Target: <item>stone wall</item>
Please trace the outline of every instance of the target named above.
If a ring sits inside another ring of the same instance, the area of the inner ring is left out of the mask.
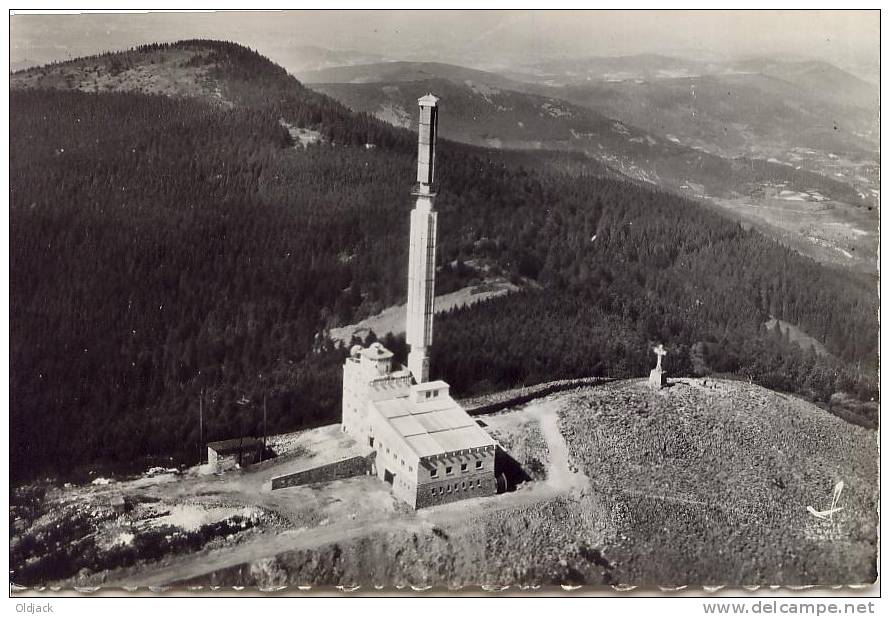
[[[548,382],[509,390],[467,399],[458,400],[458,403],[466,410],[469,415],[482,415],[496,412],[540,398],[554,393],[581,387],[599,385],[613,380],[603,377],[590,377]]]
[[[255,473],[281,464],[285,462],[307,456],[307,451],[304,449],[292,452],[286,452],[280,455],[270,456],[264,460],[252,464],[244,470],[247,472]]]
[[[373,452],[366,456],[356,456],[311,468],[291,474],[272,478],[272,490],[323,482],[363,475],[369,475],[372,471],[372,464],[377,452]]]
[[[449,478],[424,484],[419,487],[416,502],[416,509],[477,497],[491,496],[497,493],[497,484],[493,474],[480,474],[472,479],[472,487],[460,488],[463,482],[470,483],[471,477],[457,478]],[[476,486],[476,480],[480,480],[481,486]],[[444,489],[443,494],[438,494],[440,488]],[[455,485],[459,487],[455,490]],[[435,495],[431,494],[435,490]],[[450,487],[451,491],[446,490]]]

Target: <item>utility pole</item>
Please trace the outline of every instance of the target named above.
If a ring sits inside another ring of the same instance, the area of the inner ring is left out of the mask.
[[[260,457],[261,462],[264,458],[266,448],[267,430],[267,415],[266,392],[264,387],[263,396],[263,441],[261,454]]]
[[[203,437],[203,397],[204,391],[202,388],[199,394],[199,465],[203,463],[204,456]]]
[[[246,394],[242,394],[240,398],[236,401],[236,405],[242,407],[242,411],[240,414],[240,426],[239,449],[238,462],[239,466],[243,466],[243,441],[247,423],[245,417],[246,412],[250,414],[250,424],[252,425],[254,407],[251,400],[247,398]]]

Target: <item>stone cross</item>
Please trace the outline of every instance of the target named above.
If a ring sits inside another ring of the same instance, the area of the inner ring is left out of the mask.
[[[654,370],[662,370],[662,357],[668,354],[661,343],[657,347],[653,348],[653,352],[657,355],[657,364]]]

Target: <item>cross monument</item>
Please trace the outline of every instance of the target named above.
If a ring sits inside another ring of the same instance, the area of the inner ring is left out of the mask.
[[[654,348],[653,347],[653,351],[657,356],[657,364],[655,368],[658,370],[662,370],[662,357],[668,354],[668,353],[664,348],[662,344],[660,344]]]
[[[667,381],[662,363],[663,356],[669,354],[662,344],[659,344],[651,350],[657,355],[657,366],[650,371],[648,383],[649,387],[655,389],[661,389],[667,385]]]

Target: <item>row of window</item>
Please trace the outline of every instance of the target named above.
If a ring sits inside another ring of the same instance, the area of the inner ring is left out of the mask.
[[[385,447],[381,441],[375,440],[374,436],[368,436],[368,445],[373,448],[375,447],[379,450],[384,451],[394,459],[399,462],[402,467],[406,466],[405,460],[396,456],[395,452],[391,452],[389,447]],[[469,470],[469,463],[460,463],[460,469],[461,473],[467,473]],[[454,471],[453,466],[449,465],[445,467],[445,475],[450,476],[454,475]],[[430,478],[434,478],[438,477],[439,472],[437,467],[430,469]],[[478,471],[483,469],[483,460],[475,460],[475,469]],[[407,465],[408,471],[413,473],[413,466]]]
[[[476,480],[475,483],[473,481],[457,483],[432,488],[429,494],[433,497],[460,491],[473,490],[481,487],[481,480]]]
[[[465,473],[469,471],[468,463],[462,463],[460,466],[460,472]],[[453,466],[445,466],[445,475],[449,476],[453,474]],[[481,470],[483,466],[483,461],[478,459],[475,463],[475,470]],[[438,477],[438,468],[434,468],[430,470],[430,477],[434,478]]]

